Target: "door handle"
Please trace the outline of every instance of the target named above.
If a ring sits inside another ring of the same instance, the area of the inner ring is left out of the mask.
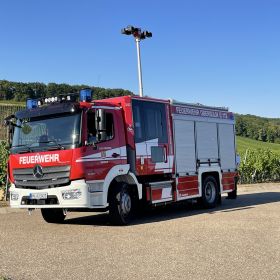
[[[113,153],[112,156],[114,158],[116,158],[120,156],[121,155],[117,153]]]
[[[164,145],[164,151],[165,163],[169,162],[168,161],[168,152],[167,147],[168,146]]]

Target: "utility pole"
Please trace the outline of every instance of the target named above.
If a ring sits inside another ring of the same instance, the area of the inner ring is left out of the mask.
[[[135,39],[137,51],[138,72],[139,90],[139,96],[142,97],[143,97],[143,90],[142,73],[141,60],[140,45],[140,41],[146,39],[146,38],[150,38],[152,37],[152,33],[147,31],[146,30],[142,32],[140,28],[129,25],[121,30],[121,33],[125,35],[133,35]]]

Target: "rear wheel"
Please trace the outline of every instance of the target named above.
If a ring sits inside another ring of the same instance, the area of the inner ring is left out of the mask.
[[[115,224],[116,225],[124,225],[128,224],[131,220],[132,217],[135,204],[135,199],[134,201],[133,195],[128,185],[124,183],[113,186],[114,189],[113,189],[109,199],[109,212],[111,223]]]
[[[219,200],[219,193],[218,186],[217,182],[215,178],[211,176],[209,176],[205,178],[203,182],[202,193],[202,203],[204,208],[213,208],[218,204]]]
[[[66,217],[66,211],[63,209],[58,208],[55,208],[51,209],[41,209],[41,213],[44,220],[49,223],[63,223]]]

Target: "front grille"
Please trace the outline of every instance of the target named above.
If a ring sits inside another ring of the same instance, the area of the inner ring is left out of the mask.
[[[15,187],[19,188],[38,189],[42,189],[56,187],[69,184],[70,178],[70,166],[69,165],[65,166],[59,166],[47,167],[43,167],[43,177],[39,179],[33,176],[33,168],[22,168],[13,170],[13,174],[15,181]]]

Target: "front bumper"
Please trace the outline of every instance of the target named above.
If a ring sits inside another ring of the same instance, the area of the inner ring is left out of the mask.
[[[16,188],[14,184],[11,185],[10,192],[10,206],[13,208],[29,209],[38,208],[68,208],[66,209],[75,208],[89,208],[93,209],[95,208],[102,209],[108,206],[106,194],[102,191],[96,192],[89,192],[89,184],[86,183],[85,180],[76,180],[72,181],[70,185],[62,187],[52,188],[39,190],[33,189],[26,189]],[[38,202],[41,203],[31,204],[27,204],[26,200],[30,202],[29,198],[31,194],[40,194],[47,193],[48,198],[54,199],[56,204],[46,204],[44,200]],[[63,198],[63,193],[68,192],[73,190],[78,191],[80,194],[78,198],[71,198],[65,199],[65,195]]]

